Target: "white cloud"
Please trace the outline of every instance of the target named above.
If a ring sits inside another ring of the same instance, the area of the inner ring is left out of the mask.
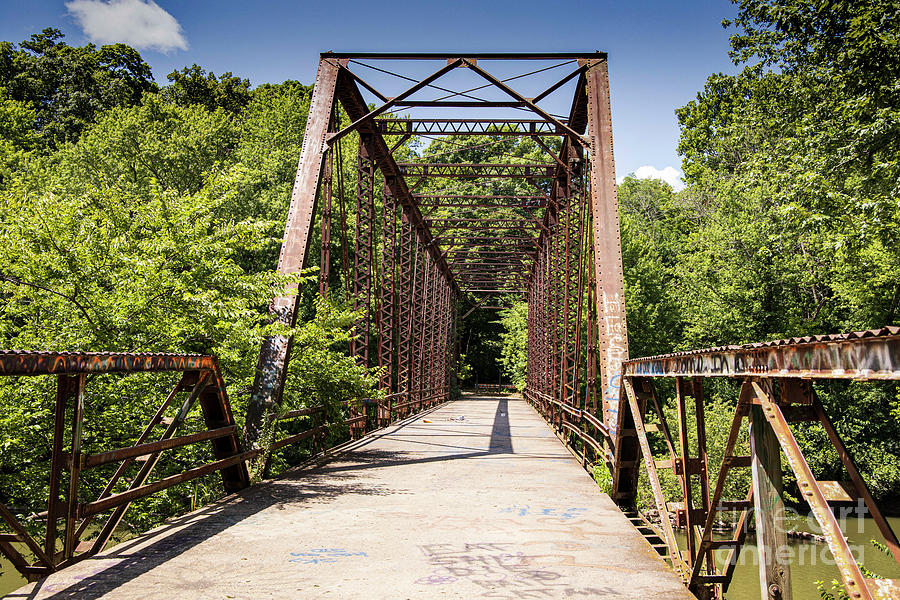
[[[176,49],[186,50],[188,46],[180,25],[176,19],[152,0],[71,0],[65,4],[68,11],[78,22],[85,34],[91,41],[101,44],[124,43],[139,49],[149,49],[167,52]]]
[[[681,179],[682,173],[670,165],[661,170],[649,165],[639,167],[630,175],[638,179],[658,179],[667,182],[675,191],[679,191],[685,187]],[[618,183],[621,183],[625,177],[619,179]]]

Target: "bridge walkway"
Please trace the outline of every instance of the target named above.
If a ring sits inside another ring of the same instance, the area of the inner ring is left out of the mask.
[[[8,595],[17,599],[111,598],[131,599],[226,598],[253,600],[264,598],[416,599],[495,598],[693,598],[610,500],[594,483],[533,409],[523,399],[480,396],[450,402],[348,444],[328,458],[233,495]]]

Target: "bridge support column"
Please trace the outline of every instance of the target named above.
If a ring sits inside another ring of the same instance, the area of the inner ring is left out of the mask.
[[[777,436],[765,417],[761,406],[754,405],[750,407],[750,438],[754,511],[759,562],[759,572],[762,600],[792,600],[789,557],[785,553],[788,547],[784,518],[783,487],[781,453]]]
[[[278,264],[278,272],[286,274],[299,272],[303,268],[311,238],[310,233],[316,206],[316,197],[322,175],[326,137],[331,119],[339,68],[335,61],[324,59],[320,61],[308,114],[308,118],[286,223],[285,233]],[[251,447],[257,446],[268,415],[280,401],[290,352],[290,338],[282,335],[270,335],[263,340],[251,397],[248,404],[244,438],[246,444]],[[295,325],[298,287],[294,286],[272,300],[269,309],[272,319],[290,327]]]

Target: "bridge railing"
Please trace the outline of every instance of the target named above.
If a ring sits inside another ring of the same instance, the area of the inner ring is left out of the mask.
[[[30,581],[103,551],[133,502],[172,487],[219,471],[225,494],[247,488],[251,483],[248,465],[252,459],[263,460],[266,475],[272,454],[307,441],[309,456],[315,456],[347,440],[347,429],[352,440],[372,430],[449,399],[447,388],[437,387],[342,403],[337,421],[323,405],[270,414],[273,438],[259,448],[244,449],[215,356],[160,353],[100,353],[0,351],[0,376],[52,376],[57,380],[52,429],[47,510],[38,512],[34,507],[9,507],[0,502],[0,536],[0,552]],[[104,374],[130,374],[139,373],[180,373],[180,378],[143,427],[133,444],[107,450],[87,452],[83,443],[90,415],[86,408],[85,390],[93,376]],[[150,480],[164,453],[209,441],[214,460],[194,466],[183,460],[166,462],[166,476]],[[93,469],[105,470],[101,476],[109,475],[95,499],[82,501],[96,486],[96,477],[88,487],[82,485],[82,475]],[[201,408],[205,430],[177,435],[186,428],[188,416],[198,404]],[[283,432],[283,425],[309,416],[311,426],[301,431]],[[343,435],[327,436],[333,428],[341,428]],[[40,536],[35,521],[47,523]],[[93,522],[102,515],[106,520],[98,525]],[[20,514],[30,515],[23,523]]]
[[[500,393],[515,392],[517,388],[513,385],[505,384],[497,384],[475,383],[475,391],[479,392]]]
[[[773,598],[790,597],[791,581],[784,514],[781,452],[828,544],[849,598],[900,598],[900,581],[870,579],[857,561],[835,515],[835,504],[856,503],[870,514],[895,560],[900,564],[900,545],[888,521],[884,518],[814,389],[814,381],[844,379],[859,381],[900,379],[900,327],[869,331],[715,348],[631,360],[624,363],[624,413],[618,436],[632,443],[620,443],[615,462],[618,501],[634,499],[642,457],[659,517],[660,536],[668,548],[668,559],[690,588],[700,598],[720,597],[728,588],[751,521],[755,523],[761,578]],[[710,464],[704,408],[704,382],[709,378],[727,378],[741,384],[720,466]],[[817,481],[794,434],[796,423],[821,425],[846,474],[847,481]],[[654,383],[660,380],[674,381],[675,425],[670,428]],[[728,475],[749,468],[752,483],[744,496],[724,498]],[[676,505],[664,494],[659,475],[660,469],[672,470],[681,490]],[[726,512],[735,523],[730,533],[717,530]],[[674,532],[676,523],[684,528],[684,544],[679,544]],[[664,456],[654,456],[653,448],[663,449]],[[724,557],[716,554],[719,549],[728,550]],[[675,508],[676,522],[669,515]]]
[[[608,427],[588,408],[576,405],[569,400],[560,400],[542,392],[526,388],[524,396],[553,427],[560,439],[579,457],[586,468],[598,461],[602,461],[608,468],[612,468],[611,455],[608,448],[612,448],[613,443]],[[575,440],[581,441],[581,446],[571,443]]]
[[[0,518],[11,533],[0,533],[0,550],[24,576],[35,579],[81,559],[94,555],[105,547],[131,503],[138,499],[216,471],[220,472],[226,493],[248,486],[249,479],[239,437],[216,359],[210,356],[174,354],[18,352],[2,351],[0,355],[0,376],[55,376],[57,381],[53,415],[47,510],[35,515],[47,523],[40,543],[29,531],[32,527],[21,522],[9,508],[0,503]],[[132,445],[89,454],[82,449],[86,424],[85,391],[90,378],[101,373],[180,372],[181,377],[147,423]],[[164,452],[210,441],[215,461],[181,470],[151,482],[149,478]],[[119,463],[95,500],[82,502],[82,476],[86,470]],[[206,431],[175,436],[196,404],[202,408]],[[103,525],[92,527],[94,519],[105,514]],[[138,468],[128,481],[124,477],[132,466]],[[87,542],[81,539],[89,532],[97,536]],[[170,407],[177,409],[174,416],[164,416]],[[60,548],[60,522],[63,530]]]

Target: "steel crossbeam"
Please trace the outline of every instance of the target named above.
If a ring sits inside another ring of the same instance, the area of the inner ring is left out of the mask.
[[[439,119],[376,119],[379,132],[383,135],[441,135],[464,136],[478,135],[503,136],[550,136],[559,135],[556,126],[543,120],[531,119]]]
[[[513,208],[533,211],[546,207],[546,196],[540,195],[501,196],[453,195],[432,195],[416,194],[415,197],[420,207],[433,209],[438,208]]]
[[[553,178],[556,166],[552,164],[494,164],[490,163],[480,164],[440,163],[397,163],[401,174],[410,177],[443,178],[467,178],[471,179],[490,178],[548,179]]]

